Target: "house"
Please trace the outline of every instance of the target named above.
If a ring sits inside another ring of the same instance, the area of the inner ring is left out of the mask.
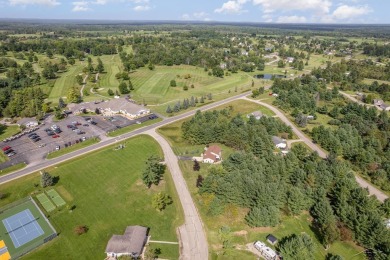
[[[20,126],[18,127],[25,126],[27,128],[32,128],[38,126],[38,121],[34,118],[24,118],[20,120],[16,123]]]
[[[268,242],[272,245],[275,245],[278,241],[278,239],[274,236],[271,234],[270,234],[266,237],[267,241]]]
[[[286,140],[281,138],[277,136],[272,136],[272,142],[274,143],[275,147],[281,149],[285,149],[287,148],[287,144]]]
[[[150,110],[142,106],[136,104],[127,98],[116,98],[108,101],[96,102],[86,102],[71,106],[71,110],[76,114],[84,112],[95,112],[97,108],[102,116],[112,116],[120,114],[130,119],[135,119],[142,116],[150,113]]]
[[[384,103],[384,101],[380,99],[374,99],[373,104],[379,108],[385,111],[390,111],[390,106]]]
[[[105,252],[107,255],[107,257],[115,258],[123,256],[130,256],[134,258],[138,258],[142,254],[144,246],[147,240],[148,228],[140,226],[128,226],[125,231],[124,235],[113,235],[109,241],[106,248]]]
[[[279,259],[279,257],[276,252],[272,249],[266,246],[265,243],[264,243],[260,241],[256,241],[254,244],[254,246],[261,254],[265,259],[270,260],[275,260]]]
[[[210,146],[205,148],[205,152],[201,155],[202,157],[202,162],[205,163],[209,163],[211,164],[216,163],[222,161],[222,151],[220,147],[216,145],[212,145]]]
[[[286,61],[289,63],[295,62],[293,61],[296,60],[292,57],[287,57]]]
[[[256,120],[260,120],[263,116],[263,113],[260,111],[257,111],[253,112],[247,115],[248,120],[251,116],[254,116]]]

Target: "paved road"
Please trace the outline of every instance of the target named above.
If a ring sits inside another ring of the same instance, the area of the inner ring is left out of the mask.
[[[320,157],[324,158],[328,157],[325,151],[321,149],[318,145],[314,144],[310,138],[309,138],[296,127],[283,113],[273,106],[263,102],[255,100],[250,99],[246,97],[241,98],[256,103],[257,103],[268,108],[274,112],[286,125],[290,126],[299,139],[303,140],[313,151],[317,151]],[[358,184],[363,188],[368,188],[369,193],[376,196],[378,200],[383,201],[389,197],[384,193],[365,180],[359,176],[355,174],[355,178]]]
[[[181,252],[180,259],[203,260],[208,258],[208,247],[206,235],[204,231],[202,222],[182,174],[181,170],[178,164],[178,160],[168,142],[160,135],[156,133],[155,129],[152,129],[144,133],[151,135],[160,145],[164,153],[165,162],[171,173],[182,205],[185,218],[185,224],[179,227],[180,240],[181,244]]]

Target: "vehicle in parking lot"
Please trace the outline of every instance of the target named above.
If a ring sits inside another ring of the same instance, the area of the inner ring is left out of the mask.
[[[90,121],[91,124],[96,125],[98,124],[94,121]]]
[[[141,122],[140,121],[136,121],[136,124],[141,124]]]
[[[35,135],[38,135],[36,133],[32,133],[28,135],[29,138]]]
[[[8,153],[7,156],[10,157],[16,154],[15,152],[10,152],[12,153]]]
[[[47,133],[50,137],[51,136],[56,134],[52,131],[48,131]]]
[[[57,138],[61,136],[56,134],[51,136],[53,137],[51,138]]]
[[[83,124],[83,126],[87,126],[88,128],[89,124]]]
[[[33,142],[37,142],[41,140],[41,138],[37,137],[39,138],[33,139]]]
[[[9,149],[5,151],[4,150],[4,154],[8,154],[14,151],[12,150],[14,149]]]
[[[2,150],[5,151],[11,149],[11,147],[9,146],[5,146],[7,147],[3,147]]]
[[[56,145],[55,149],[58,150],[60,150],[60,146],[58,145]]]
[[[40,144],[39,146],[40,148],[45,146],[45,144]]]
[[[86,137],[84,136],[80,139],[83,141],[87,140],[86,139]]]
[[[62,132],[63,131],[59,128],[57,128],[53,131],[57,133],[57,134]]]

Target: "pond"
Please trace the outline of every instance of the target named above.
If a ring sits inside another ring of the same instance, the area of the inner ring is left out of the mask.
[[[258,74],[253,76],[255,77],[253,78],[260,79],[264,79],[269,80],[273,78],[285,78],[285,75],[277,74]]]

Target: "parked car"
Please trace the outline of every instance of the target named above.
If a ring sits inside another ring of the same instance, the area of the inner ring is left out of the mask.
[[[98,124],[94,121],[90,121],[91,124],[95,125]]]
[[[50,137],[55,138],[61,137],[58,135],[53,135]]]
[[[58,150],[60,150],[60,146],[58,145],[56,145],[55,149]]]
[[[7,156],[10,157],[15,155],[17,153],[13,152],[10,152],[12,153],[8,153]]]
[[[141,124],[141,122],[140,121],[136,121],[136,124]]]
[[[7,149],[9,150],[4,151],[4,154],[8,154],[14,151],[11,149]]]
[[[33,142],[37,142],[41,140],[41,138],[36,138],[38,139],[34,139]]]
[[[2,150],[5,151],[11,149],[11,147],[9,146],[5,146],[7,147],[3,147]]]
[[[61,133],[63,131],[59,128],[58,128],[54,130],[57,134]]]
[[[45,147],[45,144],[40,144],[39,147],[42,148],[40,147]]]
[[[84,124],[82,125],[88,127],[90,125],[88,124]]]

